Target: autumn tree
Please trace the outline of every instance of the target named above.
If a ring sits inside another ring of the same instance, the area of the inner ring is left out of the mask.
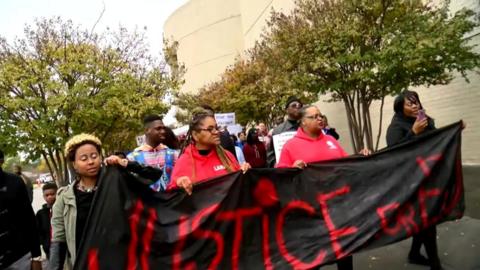
[[[271,76],[264,70],[268,68],[260,59],[251,59],[243,60],[239,59],[223,73],[220,80],[207,85],[202,88],[195,94],[183,93],[178,93],[176,104],[187,112],[185,115],[180,114],[181,119],[188,118],[188,113],[194,108],[203,104],[209,104],[216,112],[235,112],[237,124],[245,125],[255,122],[260,122],[273,123],[276,118],[285,114],[285,110],[284,105],[289,96],[295,95],[304,99],[311,99],[312,95],[307,92],[291,87],[291,83],[278,76]]]
[[[180,102],[184,108],[200,103],[208,103],[218,111],[234,111],[242,124],[252,120],[270,121],[283,113],[281,106],[287,97],[293,94],[313,102],[323,95],[327,95],[331,102],[343,102],[348,120],[353,148],[358,151],[364,147],[377,150],[381,136],[383,106],[385,97],[395,95],[409,87],[448,84],[458,73],[467,80],[467,72],[480,67],[480,55],[473,50],[475,46],[467,34],[479,26],[478,19],[473,11],[464,9],[450,15],[447,1],[437,4],[430,1],[416,0],[296,0],[296,7],[288,14],[273,11],[265,30],[253,48],[247,51],[243,60],[239,60],[222,74],[221,79],[204,87],[195,95],[183,95]],[[381,102],[379,130],[374,132],[371,118],[371,104],[376,101]]]
[[[73,135],[83,132],[93,133],[101,139],[107,152],[117,149],[131,149],[135,143],[135,137],[141,129],[141,118],[148,113],[165,113],[169,107],[161,101],[175,82],[165,71],[165,63],[150,55],[142,32],[129,32],[123,28],[95,33],[58,18],[37,20],[34,26],[26,26],[23,38],[18,38],[9,43],[4,39],[0,39],[0,131],[0,139],[4,145],[26,154],[31,161],[42,157],[51,173],[57,176],[57,183],[64,184],[69,175],[63,147],[67,139]]]
[[[454,72],[460,73],[467,80],[467,71],[477,69],[480,64],[480,55],[474,51],[467,34],[479,26],[474,11],[463,9],[451,15],[448,10],[448,1],[435,6],[431,1],[412,0],[297,0],[295,9],[289,14],[273,12],[263,36],[252,51],[255,57],[262,60],[267,67],[265,76],[281,76],[293,83],[293,88],[300,89],[320,95],[329,94],[331,101],[342,101],[345,107],[354,149],[359,150],[365,146],[371,149],[378,148],[381,130],[377,132],[377,141],[374,145],[375,134],[372,128],[370,105],[375,101],[380,101],[382,114],[384,97],[396,94],[411,86],[447,84],[454,78]]]

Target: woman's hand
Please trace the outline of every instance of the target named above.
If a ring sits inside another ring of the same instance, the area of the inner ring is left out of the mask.
[[[428,120],[429,119],[425,118],[421,120],[417,119],[416,120],[413,125],[412,128],[412,132],[416,135],[417,135],[423,132],[428,125]]]
[[[358,153],[365,156],[368,156],[372,154],[372,151],[371,150],[367,148],[364,148]]]
[[[176,185],[181,188],[183,188],[188,195],[191,195],[192,193],[193,188],[193,184],[189,177],[187,176],[181,176],[183,177],[179,177],[176,181]]]
[[[244,162],[241,166],[241,169],[244,175],[251,167],[251,166],[248,162]]]
[[[295,167],[301,169],[305,169],[303,168],[307,167],[307,165],[304,161],[300,160],[296,160],[293,165]]]
[[[108,166],[109,165],[119,165],[125,168],[126,168],[128,164],[128,160],[127,159],[123,159],[115,155],[111,155],[104,160],[104,164]]]

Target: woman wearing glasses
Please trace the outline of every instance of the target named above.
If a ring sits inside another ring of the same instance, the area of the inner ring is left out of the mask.
[[[322,130],[324,127],[323,116],[320,111],[316,106],[311,105],[303,107],[300,111],[300,125],[294,138],[290,139],[284,146],[281,152],[279,162],[276,167],[296,167],[302,169],[306,167],[308,163],[341,158],[348,155],[340,145],[336,139],[329,135],[323,134]],[[348,270],[353,269],[353,261],[352,256],[348,256],[337,261],[336,263],[339,270]],[[361,154],[366,155],[370,154],[370,150],[364,149]]]
[[[426,115],[417,93],[413,91],[405,90],[394,100],[394,109],[395,113],[391,123],[388,128],[386,137],[388,146],[394,145],[412,140],[418,135],[435,129],[434,120]],[[414,235],[410,251],[408,257],[409,262],[413,264],[425,265],[430,266],[432,270],[442,269],[437,249],[436,234],[436,227],[432,226],[415,235]],[[421,255],[420,250],[422,245],[424,245],[428,259]]]
[[[187,135],[185,148],[177,161],[172,174],[172,180],[169,185],[168,189],[179,187],[184,189],[188,194],[192,193],[193,184],[211,178],[216,177],[240,170],[247,171],[250,167],[249,163],[245,163],[240,166],[235,158],[231,153],[220,146],[220,133],[214,115],[205,110],[201,110],[194,113]]]
[[[336,139],[328,135],[323,134],[322,130],[324,127],[323,116],[317,107],[312,105],[304,106],[300,111],[300,126],[297,131],[296,135],[285,144],[281,152],[279,162],[276,167],[295,167],[303,169],[307,163],[316,162],[326,160],[336,159],[348,156],[348,155],[340,145]],[[362,149],[361,154],[367,155],[371,152],[366,149]]]

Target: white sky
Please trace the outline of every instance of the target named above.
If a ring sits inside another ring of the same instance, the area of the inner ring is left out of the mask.
[[[121,25],[132,31],[135,27],[142,29],[146,26],[147,41],[150,45],[150,50],[153,56],[158,56],[162,50],[163,30],[163,26],[169,15],[189,0],[94,0],[0,0],[0,35],[11,41],[16,37],[23,37],[23,31],[25,24],[33,24],[36,17],[42,17],[49,18],[53,16],[60,16],[63,20],[71,19],[74,24],[79,24],[88,29],[91,29],[100,15],[105,4],[105,11],[100,22],[96,25],[96,31],[103,31],[108,27],[115,29]],[[166,124],[170,124],[173,120],[170,113],[165,120]]]
[[[171,13],[188,1],[186,0],[79,0],[0,0],[0,35],[5,37],[10,41],[16,36],[22,37],[24,24],[33,24],[35,17],[44,17],[61,16],[64,20],[71,19],[75,24],[79,24],[89,29],[94,25],[105,4],[105,12],[101,20],[96,26],[96,30],[103,31],[107,27],[114,29],[119,25],[125,26],[127,29],[132,30],[137,26],[141,29],[146,26],[147,37],[150,44],[152,53],[156,54],[161,51],[163,26],[165,21]]]

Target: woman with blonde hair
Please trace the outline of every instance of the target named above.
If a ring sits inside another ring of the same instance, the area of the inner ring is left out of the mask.
[[[52,242],[51,246],[49,268],[52,269],[64,269],[64,264],[67,269],[71,269],[75,261],[77,251],[83,235],[89,212],[92,206],[94,196],[96,192],[102,162],[101,151],[101,141],[95,136],[88,134],[81,134],[73,137],[65,144],[65,152],[68,160],[76,173],[76,177],[73,183],[58,190],[56,202],[53,207],[51,223],[52,225]]]

